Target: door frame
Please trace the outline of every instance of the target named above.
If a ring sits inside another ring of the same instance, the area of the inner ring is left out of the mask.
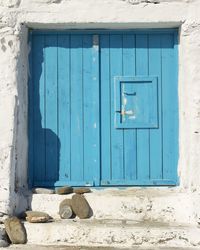
[[[62,30],[58,29],[54,30],[54,29],[50,30],[44,29],[29,29],[29,37],[28,41],[31,49],[32,47],[31,41],[33,34],[43,35],[47,34],[52,35],[60,33],[65,34],[88,34],[94,35],[109,34],[159,34],[174,34],[174,48],[177,55],[178,60],[178,38],[177,34],[178,32],[178,28],[161,28],[145,29],[140,29],[72,29]],[[131,181],[122,187],[131,186],[174,186],[179,185],[179,178],[177,173],[177,178],[175,181],[167,180],[156,180],[148,181],[148,184],[146,183],[141,184],[140,181],[134,181],[134,185]],[[31,165],[33,155],[32,154],[32,147],[31,143],[28,143],[28,182],[29,187],[33,187],[34,181],[33,168],[30,167]],[[28,91],[28,103],[30,103],[31,94],[30,93],[30,88],[32,80],[31,76],[32,74],[32,64],[31,53],[29,53],[29,68]],[[31,132],[31,120],[29,116],[30,109],[32,108],[28,104],[28,142],[33,136]],[[104,184],[106,185],[99,185],[99,187],[94,186],[94,188],[109,187],[116,186],[120,186],[120,183],[117,182],[110,185]],[[100,183],[101,181],[101,146],[100,149],[100,170],[99,168],[100,174]],[[59,185],[65,185],[65,183],[60,182]],[[179,130],[176,137],[179,138]],[[100,137],[100,146],[101,144],[101,135]],[[178,78],[177,80],[177,86],[178,84]],[[100,121],[101,119],[101,113],[100,115]],[[178,159],[179,154],[176,158]],[[177,73],[178,75],[178,68]],[[178,162],[177,165],[178,167]]]

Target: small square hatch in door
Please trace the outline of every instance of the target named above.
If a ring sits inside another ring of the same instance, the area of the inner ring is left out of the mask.
[[[115,128],[158,128],[158,82],[157,84],[158,78],[156,77],[146,76],[134,77],[123,76],[119,77],[115,77]]]

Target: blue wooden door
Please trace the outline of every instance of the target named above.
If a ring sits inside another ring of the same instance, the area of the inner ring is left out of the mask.
[[[58,186],[62,185],[85,186],[162,185],[177,185],[178,133],[177,57],[177,30],[157,30],[155,31],[116,31],[110,32],[106,31],[58,32],[40,32],[36,31],[31,33],[31,44],[30,65],[31,71],[29,85],[29,152],[30,186]]]

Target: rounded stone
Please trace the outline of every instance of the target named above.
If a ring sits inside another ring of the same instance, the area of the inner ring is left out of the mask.
[[[4,248],[2,247],[8,247],[9,243],[5,240],[1,240],[0,238],[0,247]]]
[[[72,201],[72,209],[75,214],[81,219],[89,218],[91,209],[87,201],[84,197],[85,196],[83,196],[79,194],[75,194],[74,196],[73,194]]]
[[[6,232],[10,240],[13,244],[25,244],[27,241],[27,236],[25,228],[21,221],[16,217],[9,217],[11,218],[7,218],[4,222]]]
[[[73,188],[69,186],[65,186],[63,187],[57,188],[55,192],[57,192],[55,193],[60,195],[73,193]]]
[[[60,202],[59,208],[59,210],[62,206],[67,205],[71,207],[72,207],[72,199],[64,199],[64,200]]]
[[[5,228],[5,226],[1,225],[0,226],[0,247],[7,247],[9,245],[8,238]]]
[[[91,189],[89,188],[75,188],[73,191],[74,193],[79,194],[90,193],[91,191]]]
[[[59,214],[62,219],[70,219],[72,217],[73,213],[71,207],[67,205],[63,205],[59,210]]]
[[[70,199],[65,199],[60,203],[59,208],[59,214],[62,219],[68,219],[72,217],[73,215],[72,204],[72,200]]]
[[[31,223],[43,223],[48,222],[51,218],[48,214],[44,212],[34,211],[26,211],[25,213],[26,217],[26,220]]]

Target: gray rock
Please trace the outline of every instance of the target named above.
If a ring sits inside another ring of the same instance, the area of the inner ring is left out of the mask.
[[[9,243],[5,240],[1,240],[0,238],[0,247],[8,247]]]
[[[85,196],[83,196],[79,194],[75,194],[74,196],[73,194],[72,201],[72,209],[75,214],[81,219],[89,218],[90,216],[91,209],[87,201],[84,197]]]
[[[70,219],[72,217],[73,213],[71,207],[67,205],[63,205],[59,210],[59,214],[62,219]]]
[[[72,190],[74,191],[73,192],[77,194],[79,194],[90,193],[91,191],[91,189],[89,188],[76,188]]]
[[[55,192],[56,191],[52,189],[42,188],[35,188],[31,190],[33,191],[32,192],[36,194],[54,194]]]
[[[68,205],[68,206],[72,207],[72,199],[65,199],[62,201],[61,202],[59,206],[59,210],[63,205]]]
[[[25,213],[26,217],[25,217],[28,222],[33,223],[44,223],[50,221],[52,219],[47,213],[36,211],[26,211]]]
[[[11,218],[7,218],[4,223],[6,232],[10,240],[13,244],[25,244],[27,241],[27,236],[25,228],[21,221],[16,217],[9,217]]]
[[[72,217],[73,215],[72,204],[72,200],[70,199],[65,199],[60,203],[59,208],[59,214],[62,219],[68,219]]]
[[[65,186],[63,187],[57,188],[56,190],[56,194],[60,194],[61,195],[65,194],[69,194],[73,192],[73,188],[69,186]]]
[[[9,245],[8,241],[8,237],[6,233],[5,229],[2,224],[0,227],[0,247],[7,247]]]

